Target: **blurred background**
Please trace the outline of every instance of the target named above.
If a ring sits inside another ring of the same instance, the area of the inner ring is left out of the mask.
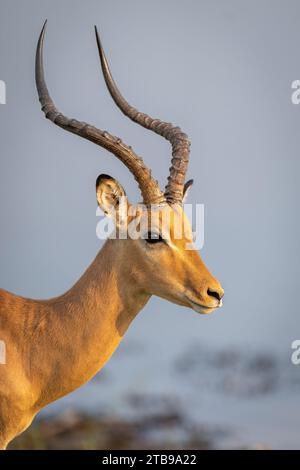
[[[99,147],[62,131],[44,119],[40,109],[34,82],[34,57],[37,40],[44,20],[49,18],[45,46],[45,63],[48,85],[55,102],[66,115],[89,122],[120,136],[151,164],[154,173],[164,187],[170,162],[170,148],[168,142],[127,120],[112,102],[101,75],[93,28],[97,24],[116,80],[125,97],[142,111],[180,125],[193,142],[188,176],[195,180],[188,202],[205,204],[205,243],[201,254],[210,269],[220,280],[225,290],[224,307],[210,316],[200,316],[189,310],[154,297],[131,326],[119,348],[105,367],[89,384],[45,409],[32,428],[13,443],[11,448],[300,448],[300,367],[291,364],[291,341],[300,338],[298,295],[300,286],[299,241],[299,153],[300,107],[291,103],[291,82],[300,78],[300,3],[296,0],[285,3],[279,0],[205,0],[198,1],[160,0],[86,0],[37,1],[1,0],[0,33],[0,77],[7,85],[7,104],[0,106],[1,171],[0,177],[1,231],[0,257],[0,287],[26,297],[47,298],[61,294],[77,280],[94,258],[103,243],[96,238],[95,180],[100,173],[108,173],[121,181],[132,201],[140,200],[137,186],[126,168],[115,158]]]

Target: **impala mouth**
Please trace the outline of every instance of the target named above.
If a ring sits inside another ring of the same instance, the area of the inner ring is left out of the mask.
[[[186,300],[187,300],[189,304],[193,309],[195,311],[198,313],[204,314],[208,314],[212,313],[215,309],[220,308],[222,305],[222,300],[220,300],[218,304],[214,306],[207,306],[200,303],[196,302],[192,300],[188,297],[186,295]]]

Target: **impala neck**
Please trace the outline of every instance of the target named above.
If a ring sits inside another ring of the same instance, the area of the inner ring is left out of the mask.
[[[55,337],[50,337],[48,343],[51,349],[48,358],[48,368],[53,376],[53,382],[50,381],[47,373],[47,403],[70,392],[90,379],[105,364],[117,347],[133,319],[150,298],[139,286],[132,277],[130,264],[126,258],[126,249],[119,244],[126,243],[126,240],[108,240],[93,262],[84,274],[72,288],[62,296],[46,301],[46,306],[51,309],[50,322],[54,323],[51,330]],[[53,348],[54,342],[59,351],[57,355]],[[59,381],[59,388],[55,385]],[[53,386],[48,385],[52,382]]]

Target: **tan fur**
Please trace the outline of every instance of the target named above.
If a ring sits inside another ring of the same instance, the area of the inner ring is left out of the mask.
[[[5,448],[12,439],[28,427],[37,413],[46,405],[71,392],[86,382],[98,372],[114,352],[131,322],[153,294],[193,309],[206,314],[219,306],[220,302],[207,294],[207,287],[224,294],[217,280],[212,277],[196,251],[184,249],[189,236],[176,240],[173,236],[173,226],[176,219],[185,217],[181,208],[171,209],[172,213],[169,242],[160,246],[148,246],[146,240],[136,239],[117,240],[108,239],[94,261],[76,284],[67,292],[61,296],[48,300],[33,300],[20,297],[0,289],[0,339],[5,341],[7,363],[0,366],[0,447]],[[201,308],[193,305],[191,301],[202,304]],[[160,217],[159,228],[163,231],[162,221]],[[150,216],[146,211],[143,217]]]

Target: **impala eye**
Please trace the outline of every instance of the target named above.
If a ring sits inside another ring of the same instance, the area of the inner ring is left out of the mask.
[[[152,244],[163,242],[165,242],[164,241],[160,234],[153,232],[148,232],[144,238],[147,243]]]

